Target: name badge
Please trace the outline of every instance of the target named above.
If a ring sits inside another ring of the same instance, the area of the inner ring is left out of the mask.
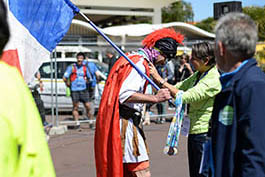
[[[182,135],[187,137],[189,133],[190,125],[190,121],[189,117],[185,116],[184,116],[182,124],[181,132],[181,136]]]

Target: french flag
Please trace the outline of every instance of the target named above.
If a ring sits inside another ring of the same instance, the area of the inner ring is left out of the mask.
[[[11,36],[5,48],[1,59],[13,66],[17,67],[23,76],[26,83],[30,81],[34,77],[34,73],[38,70],[44,60],[50,58],[50,54],[66,33],[68,30],[75,14],[79,12],[79,9],[68,0],[9,0],[6,3],[8,10],[8,19]]]

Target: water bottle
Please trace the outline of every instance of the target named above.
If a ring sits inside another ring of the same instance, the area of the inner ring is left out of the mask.
[[[69,97],[70,97],[71,93],[70,88],[68,87],[66,87],[66,96]]]

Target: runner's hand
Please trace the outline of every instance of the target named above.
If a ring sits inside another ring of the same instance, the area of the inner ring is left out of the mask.
[[[166,101],[172,98],[168,89],[164,88],[165,89],[160,89],[155,96],[157,100],[157,103]]]

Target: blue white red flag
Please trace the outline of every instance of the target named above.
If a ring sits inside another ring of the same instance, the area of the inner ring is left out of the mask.
[[[50,58],[50,54],[66,33],[68,30],[75,14],[79,12],[79,9],[68,0],[8,0],[7,6],[9,11],[8,14],[8,19],[11,36],[8,43],[5,48],[2,59],[11,65],[16,66],[22,74],[26,82],[30,81],[44,60]]]

